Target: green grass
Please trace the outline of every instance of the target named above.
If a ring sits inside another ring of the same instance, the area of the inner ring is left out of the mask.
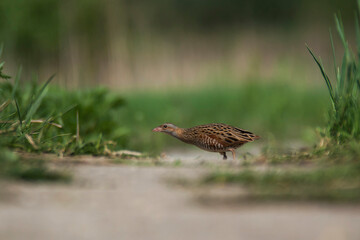
[[[321,62],[308,47],[308,49],[318,66],[326,83],[332,104],[332,107],[329,112],[328,126],[325,131],[327,136],[339,143],[354,140],[360,141],[360,62],[360,28],[357,14],[355,27],[357,52],[353,52],[350,47],[345,35],[345,31],[340,17],[336,16],[335,17],[336,28],[343,47],[344,53],[340,67],[337,65],[332,34],[330,31],[330,36],[333,52],[335,77],[335,81],[331,81]],[[358,0],[358,6],[360,9],[360,1]]]
[[[102,154],[106,144],[109,148],[128,149],[157,153],[165,147],[180,147],[184,145],[163,135],[152,133],[151,129],[165,122],[171,122],[182,127],[190,127],[195,125],[216,122],[228,123],[254,132],[266,139],[270,138],[280,142],[286,139],[298,139],[309,140],[309,144],[315,141],[313,128],[325,125],[324,117],[328,106],[325,90],[314,88],[297,88],[284,84],[245,83],[234,87],[214,86],[203,89],[185,90],[170,90],[166,92],[135,92],[125,95],[125,100],[121,95],[103,88],[83,90],[67,90],[54,86],[49,86],[31,120],[43,120],[43,123],[27,122],[21,127],[24,133],[30,133],[37,147],[33,147],[26,138],[17,138],[10,142],[11,146],[20,148],[27,151],[50,152],[61,152],[67,154]],[[31,98],[39,88],[39,84],[34,83],[17,89],[16,96],[21,116],[26,115],[26,110],[31,102]],[[10,122],[2,125],[2,129],[9,128],[18,118],[16,105],[13,100],[0,114],[0,120]],[[2,82],[0,86],[3,91],[0,95],[0,101],[6,104],[11,97],[12,87],[10,82]],[[80,139],[76,139],[77,127],[77,112],[79,116],[79,131]],[[115,146],[108,141],[114,142]]]
[[[69,90],[46,83],[42,85],[35,80],[24,83],[19,87],[20,75],[13,80],[7,78],[0,83],[0,135],[7,136],[6,146],[34,152],[50,152],[69,155],[80,154],[89,154],[100,155],[104,154],[106,149],[127,149],[145,151],[151,154],[159,153],[164,147],[184,147],[181,143],[164,135],[154,134],[151,129],[165,122],[171,122],[182,127],[190,127],[195,125],[216,122],[222,122],[245,128],[262,136],[264,140],[273,139],[280,142],[286,139],[303,139],[311,143],[315,142],[313,129],[324,124],[324,116],[328,105],[324,89],[291,87],[288,83],[267,83],[253,79],[247,83],[227,85],[212,84],[204,88],[186,89],[169,89],[165,91],[127,92],[124,96],[104,88]]]
[[[76,154],[90,154],[99,155],[104,154],[105,147],[111,148],[114,144],[109,139],[115,140],[124,133],[123,128],[120,127],[111,111],[122,104],[122,98],[118,97],[108,100],[112,95],[107,90],[101,89],[97,89],[86,91],[73,92],[60,89],[47,89],[47,85],[33,84],[21,88],[16,88],[16,84],[8,81],[0,83],[1,92],[0,99],[2,103],[0,111],[0,135],[4,137],[2,144],[12,148],[17,148],[25,151],[38,152],[48,152],[71,155]]]
[[[117,110],[124,105],[124,99],[117,94],[112,93],[104,88],[76,91],[71,91],[56,87],[49,87],[52,77],[42,84],[38,83],[37,79],[33,79],[29,82],[20,84],[21,72],[21,67],[16,77],[12,80],[10,76],[5,75],[3,72],[4,61],[0,65],[0,77],[2,80],[0,83],[0,128],[1,146],[20,149],[24,151],[37,152],[49,152],[63,155],[86,154],[103,155],[118,143],[120,143],[126,133],[126,129],[118,121]]]
[[[25,147],[30,145],[36,151],[38,148],[33,139],[33,135],[32,118],[39,107],[47,84],[51,81],[51,77],[41,90],[34,89],[30,102],[27,106],[26,112],[21,112],[18,104],[19,94],[17,88],[19,84],[20,71],[13,85],[8,81],[12,78],[4,73],[4,62],[0,62],[0,79],[5,81],[1,83],[0,94],[0,118],[1,122],[0,127],[0,178],[7,178],[28,181],[70,181],[70,175],[57,170],[50,170],[43,160],[27,159],[22,159],[15,153],[7,149],[11,146],[15,145]],[[36,129],[37,136],[41,136],[44,128],[51,126],[52,122],[51,123],[52,118],[50,117],[38,124],[42,127]],[[2,53],[3,46],[0,46],[0,57]]]
[[[4,62],[0,62],[0,177],[19,179],[29,181],[69,181],[69,176],[63,172],[51,170],[44,160],[24,159],[19,157],[8,149],[40,153],[48,152],[63,155],[85,154],[106,155],[117,143],[104,139],[103,134],[108,139],[114,139],[124,133],[112,111],[122,106],[125,101],[119,96],[111,93],[105,89],[96,89],[85,91],[68,91],[58,88],[48,88],[53,76],[44,83],[40,85],[35,78],[29,83],[20,85],[21,68],[14,79],[4,73]],[[0,46],[0,56],[4,47]]]
[[[357,53],[352,52],[346,39],[341,19],[335,16],[336,27],[344,50],[341,66],[337,66],[334,46],[332,36],[330,35],[334,56],[335,82],[331,81],[321,62],[308,47],[308,49],[318,66],[325,81],[330,98],[331,105],[326,129],[322,133],[322,142],[309,151],[281,155],[277,154],[268,156],[268,162],[280,164],[298,163],[312,163],[306,167],[291,170],[283,167],[276,170],[267,170],[263,172],[246,169],[235,172],[231,171],[215,172],[203,179],[203,183],[221,183],[238,184],[248,189],[250,197],[262,200],[266,199],[319,200],[349,202],[360,202],[360,94],[360,26],[356,18]],[[360,0],[358,0],[358,6],[360,9]]]
[[[171,90],[155,92],[150,91],[129,93],[125,95],[126,101],[126,106],[120,110],[119,121],[130,129],[131,138],[127,140],[132,149],[149,151],[166,147],[180,147],[185,145],[162,134],[154,134],[151,129],[165,122],[170,122],[182,127],[191,127],[195,125],[216,122],[231,124],[254,132],[263,137],[265,142],[271,139],[281,142],[285,140],[302,139],[311,143],[315,142],[313,129],[318,126],[325,126],[324,116],[329,105],[325,90],[316,88],[304,88],[292,87],[285,83],[266,83],[253,80],[253,83],[247,83],[235,85],[214,85],[204,88]]]

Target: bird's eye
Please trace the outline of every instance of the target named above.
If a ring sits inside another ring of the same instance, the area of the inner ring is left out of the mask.
[[[163,125],[163,128],[167,128],[167,125]]]

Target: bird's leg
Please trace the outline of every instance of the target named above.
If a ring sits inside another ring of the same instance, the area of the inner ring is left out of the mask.
[[[236,159],[235,150],[235,149],[227,149],[232,152],[233,158],[234,161]]]
[[[220,152],[220,155],[223,155],[223,160],[226,160],[227,159],[226,152]]]

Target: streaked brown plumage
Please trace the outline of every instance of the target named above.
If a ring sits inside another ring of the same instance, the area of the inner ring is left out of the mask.
[[[153,129],[154,132],[163,132],[167,134],[171,135],[188,144],[192,144],[204,150],[212,152],[219,152],[223,157],[223,159],[227,159],[226,152],[231,151],[235,160],[235,149],[239,147],[248,142],[251,142],[255,140],[261,138],[248,131],[235,127],[225,124],[220,123],[216,123],[201,125],[186,129],[178,127],[170,123],[165,123]]]

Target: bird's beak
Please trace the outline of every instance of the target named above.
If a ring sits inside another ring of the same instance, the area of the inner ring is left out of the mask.
[[[162,130],[162,128],[161,127],[157,127],[152,130],[154,132],[161,132]]]

